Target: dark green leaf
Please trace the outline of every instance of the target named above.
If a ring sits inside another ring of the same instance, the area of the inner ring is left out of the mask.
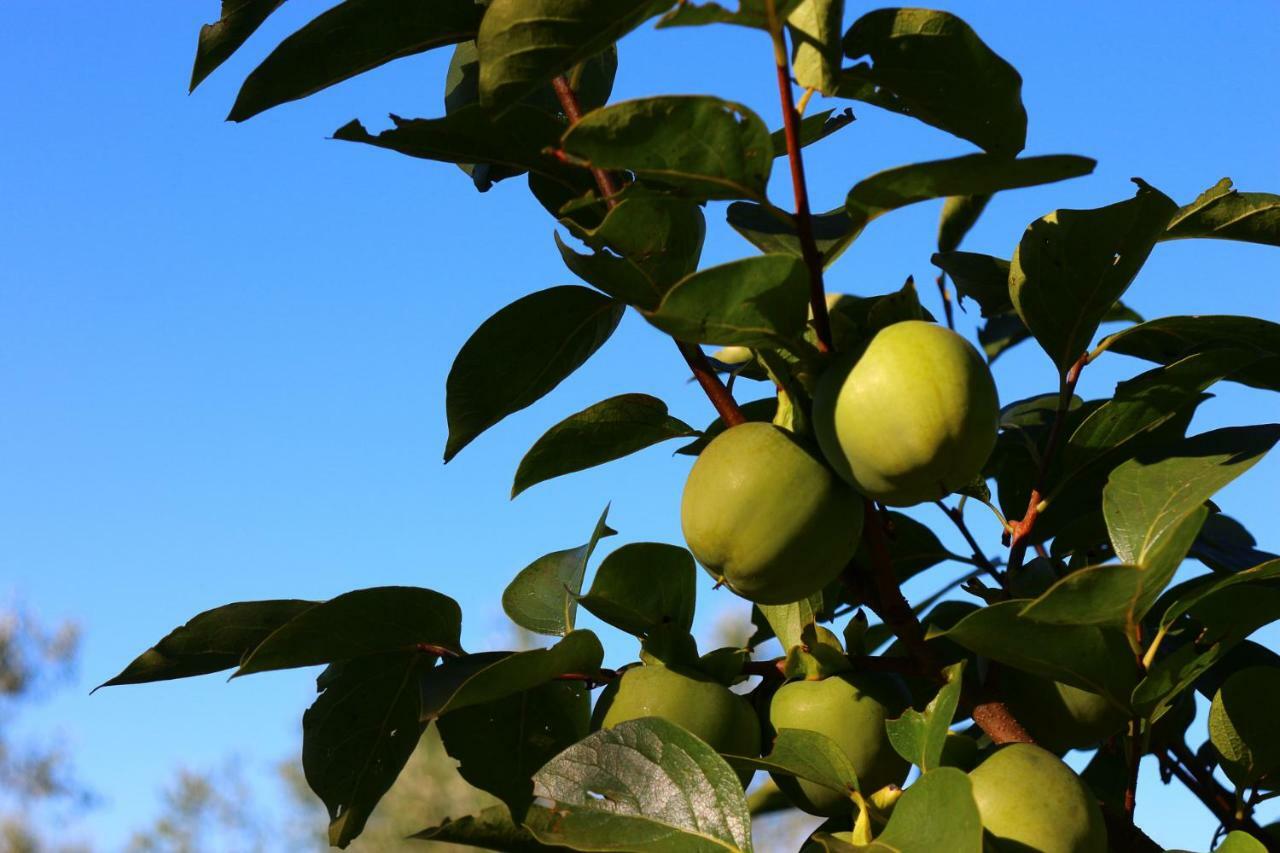
[[[982,853],[984,848],[981,818],[968,775],[956,768],[940,767],[925,773],[910,786],[895,805],[887,826],[866,849],[868,853],[921,853],[944,850],[948,853]]]
[[[805,631],[815,625],[826,608],[823,592],[819,591],[805,599],[782,605],[769,605],[759,604],[755,607],[763,616],[772,630],[772,635],[777,637],[784,652],[803,644]]]
[[[972,142],[992,153],[1017,154],[1025,145],[1027,117],[1021,99],[1021,76],[983,42],[964,21],[946,12],[923,9],[891,8],[873,11],[858,19],[844,36],[843,51],[850,59],[868,59],[845,71],[838,94],[910,116]]]
[[[624,305],[581,286],[558,286],[525,296],[494,314],[464,344],[451,368],[446,384],[446,411],[450,430],[444,456],[446,463],[477,436],[512,413],[525,408],[549,392],[587,360],[610,337],[620,321]]]
[[[854,121],[855,117],[849,107],[838,113],[834,108],[819,112],[804,118],[799,122],[798,135],[801,148],[807,147],[837,132]],[[771,137],[775,158],[788,156],[788,150],[784,128],[772,132]]]
[[[830,737],[815,731],[784,728],[778,731],[769,753],[766,757],[725,755],[725,759],[733,768],[778,773],[811,781],[847,796],[860,789],[855,769],[845,751]]]
[[[570,416],[547,431],[524,456],[516,473],[512,491],[512,498],[536,483],[612,461],[666,440],[697,434],[693,428],[668,414],[666,405],[656,398],[641,394],[627,394],[608,399]]]
[[[772,397],[742,403],[739,407],[748,422],[772,422],[777,409],[777,397]],[[724,431],[725,427],[722,418],[716,418],[703,432],[701,436],[693,442],[678,449],[676,453],[684,455],[697,456],[713,439]]]
[[[808,280],[804,264],[796,258],[782,255],[764,255],[736,261],[695,272],[672,287],[655,311],[646,316],[655,326],[680,340],[692,343],[778,347],[801,337],[807,324]]]
[[[1218,315],[1168,317],[1150,321],[1111,335],[1100,344],[1099,348],[1164,364],[1168,364],[1195,353],[1216,349],[1255,349],[1265,357],[1250,367],[1233,375],[1232,380],[1258,388],[1280,391],[1280,324],[1256,318]]]
[[[792,56],[792,71],[797,83],[803,88],[812,89],[826,96],[835,95],[839,84],[842,61],[842,35],[844,0],[803,0],[790,12],[787,21],[793,47]]]
[[[1019,315],[1063,374],[1089,347],[1098,326],[1135,277],[1177,207],[1167,196],[1142,184],[1136,196],[1130,200],[1092,210],[1057,210],[1030,224],[1013,257],[1009,280],[1010,294]]]
[[[1274,788],[1270,783],[1280,768],[1280,738],[1276,729],[1277,697],[1280,693],[1280,668],[1260,666],[1241,670],[1228,678],[1213,699],[1208,717],[1208,729],[1211,741],[1221,758],[1221,765],[1227,776],[1240,787],[1253,786],[1263,781],[1263,787]]]
[[[421,719],[425,722],[464,708],[496,701],[530,690],[567,673],[592,674],[599,670],[603,661],[603,649],[597,637],[589,630],[576,630],[571,632],[550,648],[513,652],[491,652],[448,659],[427,673],[422,681]]]
[[[564,635],[573,630],[579,594],[588,562],[600,538],[615,534],[606,524],[608,510],[607,506],[599,518],[587,543],[581,546],[544,555],[522,570],[504,591],[502,598],[503,609],[512,620],[528,630],[547,635]]]
[[[906,760],[927,772],[940,766],[944,746],[959,702],[965,661],[961,661],[946,668],[943,672],[946,682],[922,712],[909,708],[897,719],[885,721],[888,738],[895,751]]]
[[[928,526],[900,512],[892,511],[887,513],[889,531],[888,540],[889,552],[895,575],[901,583],[926,569],[956,556],[946,548]],[[859,547],[854,559],[855,565],[869,577],[872,570],[872,558],[865,540]]]
[[[664,11],[674,0],[618,0],[608,3],[597,3],[590,0],[490,0],[476,38],[480,61],[480,90],[482,102],[490,106],[506,106],[517,101],[584,60],[600,53],[649,18]]]
[[[978,331],[978,340],[990,364],[1014,346],[1030,338],[1030,333],[1019,317],[1014,312],[991,317]]]
[[[470,784],[494,795],[503,801],[517,820],[524,820],[534,795],[532,776],[558,754],[587,735],[590,721],[590,694],[585,686],[578,682],[554,681],[525,692],[444,716],[436,723],[446,750],[451,757],[460,762],[459,773]]]
[[[698,199],[753,199],[763,201],[773,159],[772,139],[762,120],[744,106],[709,96],[663,96],[623,102],[588,113],[564,135],[561,145],[568,154],[601,169],[629,170],[639,178],[671,186]]]
[[[950,196],[945,201],[940,215],[937,242],[939,253],[949,253],[955,251],[985,209],[992,196],[989,194]]]
[[[1222,590],[1238,584],[1254,583],[1273,580],[1280,577],[1280,558],[1276,558],[1252,568],[1224,576],[1211,577],[1187,586],[1181,594],[1171,602],[1161,619],[1160,624],[1162,628],[1172,627],[1182,617],[1196,608],[1200,602]]]
[[[477,814],[455,819],[447,818],[440,824],[423,830],[413,835],[413,839],[446,843],[498,851],[502,853],[546,853],[550,851],[565,851],[570,848],[548,846],[538,842],[526,828],[514,822],[508,809],[500,804],[483,809]]]
[[[484,8],[471,0],[434,0],[430,4],[414,0],[347,0],[324,13],[285,40],[248,76],[228,117],[230,121],[242,121],[282,103],[303,98],[335,84],[402,57],[474,37]]]
[[[932,257],[932,263],[951,277],[961,298],[970,298],[979,303],[982,317],[996,317],[1012,311],[1013,307],[1008,286],[1010,262],[1002,259],[982,254],[954,251],[936,253]]]
[[[609,554],[599,566],[589,592],[578,602],[590,612],[610,625],[638,636],[643,636],[659,625],[670,625],[687,632],[692,628],[696,593],[696,568],[691,554],[682,547],[659,543],[629,543]]]
[[[461,610],[453,599],[431,590],[411,587],[387,586],[349,592],[305,610],[273,632],[245,658],[234,677],[274,670],[345,661],[354,658],[384,653],[410,651],[421,645],[437,646],[459,652]]]
[[[732,769],[712,748],[680,727],[659,718],[643,718],[594,733],[548,762],[534,778],[537,795],[553,802],[551,809],[531,811],[525,823],[539,840],[586,850],[623,850],[641,853],[725,853],[731,851],[751,852],[750,818],[740,782]]]
[[[771,0],[737,0],[738,10],[730,10],[715,2],[696,3],[682,2],[659,21],[658,27],[699,26],[719,23],[735,25],[766,30],[770,28],[768,6]],[[784,18],[801,0],[776,0],[773,14]]]
[[[1224,178],[1214,186],[1204,192],[1193,203],[1178,209],[1162,239],[1167,240],[1198,237],[1233,240],[1280,246],[1280,195],[1265,193],[1242,193],[1234,190],[1230,178]]]
[[[220,20],[202,26],[199,34],[198,45],[190,85],[192,91],[213,71],[243,45],[269,15],[282,5],[285,0],[222,0]]]
[[[388,791],[416,747],[426,726],[419,722],[418,677],[429,664],[427,656],[415,653],[399,653],[360,658],[331,666],[317,681],[322,694],[303,716],[303,768],[308,784],[324,802],[330,817],[329,844],[344,848],[361,832],[379,799]]]
[[[143,683],[201,675],[235,667],[272,632],[318,603],[304,600],[270,600],[234,603],[200,613],[184,625],[175,629],[138,657],[118,675],[99,687]]]
[[[1189,554],[1216,572],[1238,572],[1275,558],[1279,555],[1258,549],[1256,538],[1235,519],[1219,513],[1210,514]]]
[[[775,209],[751,202],[734,202],[727,208],[728,223],[740,234],[763,252],[785,254],[802,257],[802,249],[793,217]],[[812,230],[816,245],[827,267],[834,262],[852,242],[861,230],[842,207],[812,216]]]

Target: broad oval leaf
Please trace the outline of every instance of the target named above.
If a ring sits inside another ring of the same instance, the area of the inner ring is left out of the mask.
[[[842,35],[844,0],[804,0],[793,8],[786,19],[792,42],[792,73],[800,87],[817,91],[826,96],[834,96],[839,86],[842,61]]]
[[[1216,238],[1280,246],[1280,195],[1265,193],[1242,193],[1233,188],[1231,179],[1225,178],[1201,194],[1194,202],[1179,209],[1161,239],[1168,240],[1188,238]]]
[[[670,625],[687,633],[692,627],[696,597],[696,568],[692,555],[682,547],[662,543],[643,542],[627,544],[609,554],[600,564],[588,593],[578,601],[587,610],[610,625],[637,636],[645,636],[659,625]]]
[[[808,282],[806,269],[799,259],[783,255],[764,255],[727,263],[693,273],[673,286],[655,310],[645,316],[653,325],[679,339],[691,343],[778,347],[801,337],[807,324]]]
[[[1219,754],[1224,772],[1238,786],[1245,787],[1261,784],[1265,788],[1275,788],[1275,773],[1280,770],[1280,733],[1274,724],[1280,708],[1280,668],[1268,666],[1254,666],[1238,671],[1229,677],[1214,696],[1208,717],[1208,729],[1211,742]]]
[[[427,4],[418,0],[348,0],[330,9],[283,41],[247,78],[227,119],[240,122],[282,103],[302,98],[400,57],[404,57],[474,37],[484,8],[472,0],[433,0]]]
[[[1218,349],[1256,349],[1263,357],[1256,363],[1231,375],[1232,380],[1257,388],[1280,391],[1280,324],[1257,318],[1225,315],[1192,315],[1167,317],[1149,321],[1111,335],[1101,342],[1099,349],[1128,355],[1163,364],[1169,364],[1192,354]]]
[[[387,586],[349,592],[307,609],[272,633],[247,656],[233,677],[274,670],[337,662],[383,653],[411,651],[420,646],[437,646],[459,653],[461,610],[453,599],[429,589],[398,586]]]
[[[198,45],[189,88],[192,92],[203,80],[241,47],[244,43],[273,12],[283,4],[285,0],[222,0],[220,17],[217,21],[203,25],[199,34]]]
[[[981,818],[968,775],[956,768],[939,767],[925,773],[907,788],[900,800],[896,803],[887,825],[867,849],[869,853],[928,853],[945,850],[949,853],[981,853],[984,848]]]
[[[829,737],[816,731],[784,728],[778,730],[768,755],[762,758],[754,756],[724,755],[725,760],[734,768],[779,773],[808,780],[848,796],[860,790],[857,775],[851,761],[840,745]]]
[[[619,459],[663,441],[698,434],[689,425],[669,415],[665,403],[654,397],[642,394],[626,394],[604,400],[570,416],[550,429],[533,445],[520,462],[512,488],[512,497],[540,482]]]
[[[802,259],[803,254],[796,224],[793,216],[770,206],[749,202],[737,201],[729,206],[726,213],[728,224],[763,253],[789,254]],[[862,225],[853,221],[843,206],[830,211],[812,215],[811,228],[814,239],[825,266],[830,266],[861,232]]]
[[[873,11],[856,20],[843,39],[844,54],[855,61],[866,56],[867,60],[845,70],[837,94],[909,116],[970,141],[987,151],[1013,155],[1025,146],[1027,116],[1021,100],[1021,77],[1015,69],[986,45],[963,20],[947,12],[924,9],[890,8]]]
[[[544,396],[581,365],[614,333],[626,306],[585,287],[568,285],[539,291],[522,298],[494,314],[466,341],[452,365],[446,383],[446,411],[450,431],[443,456],[446,462],[486,429]]]
[[[1183,616],[1194,609],[1200,602],[1224,589],[1239,584],[1274,580],[1280,577],[1280,558],[1273,559],[1249,569],[1218,577],[1211,577],[1190,585],[1170,603],[1160,622],[1161,628],[1167,628],[1173,625]]]
[[[1009,283],[1010,295],[1019,316],[1063,374],[1088,350],[1099,324],[1132,282],[1177,208],[1166,195],[1142,184],[1135,198],[1093,210],[1057,210],[1032,223],[1023,235],[1012,261]]]
[[[578,547],[550,553],[539,558],[522,570],[503,591],[502,606],[507,615],[520,626],[536,633],[552,635],[564,635],[573,630],[578,598],[588,562],[600,538],[615,534],[606,524],[608,510],[607,506],[599,518],[587,543]]]
[[[612,170],[629,170],[639,178],[672,187],[697,199],[763,199],[773,160],[773,144],[767,127],[757,115],[740,104],[708,96],[661,96],[618,103],[590,112],[566,132],[561,142],[564,152],[595,167]]]
[[[121,673],[99,687],[152,682],[201,675],[239,666],[245,657],[275,630],[320,603],[306,600],[268,600],[229,604],[200,613],[184,625],[175,629],[129,664]]]
[[[595,732],[549,761],[534,777],[536,795],[553,803],[549,809],[531,811],[524,822],[540,841],[585,850],[624,850],[636,853],[751,853],[750,817],[742,787],[734,771],[711,747],[680,727],[659,718],[650,717],[626,722],[611,729]]]
[[[942,670],[946,681],[922,712],[909,708],[898,718],[886,721],[886,728],[889,741],[896,752],[906,760],[927,772],[940,766],[943,751],[958,704],[963,683],[962,678],[965,661],[962,660]]]

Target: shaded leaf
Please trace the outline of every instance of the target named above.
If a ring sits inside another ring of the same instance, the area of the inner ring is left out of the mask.
[[[764,255],[736,261],[695,272],[676,284],[647,318],[655,326],[680,340],[692,343],[775,347],[801,337],[807,324],[808,282],[805,266],[798,259],[781,255]]]
[[[514,622],[533,632],[551,635],[563,635],[573,630],[579,594],[588,562],[600,538],[615,534],[606,524],[608,510],[607,506],[599,518],[587,543],[579,547],[550,553],[539,558],[522,570],[505,589],[502,598],[503,609]]]
[[[724,755],[725,760],[734,768],[748,770],[761,770],[771,773],[778,773],[811,781],[845,795],[858,791],[859,787],[856,771],[844,750],[829,737],[816,731],[784,728],[778,730],[769,754],[762,758],[753,756]]]
[[[617,103],[589,113],[565,133],[561,146],[570,155],[601,169],[630,170],[639,178],[667,185],[698,199],[726,199],[747,198],[763,201],[773,159],[773,143],[762,119],[742,105],[708,96],[663,96]]]
[[[739,405],[740,410],[749,422],[770,422],[774,419],[777,408],[777,397],[769,397],[744,403]],[[675,451],[678,454],[696,456],[716,437],[724,431],[725,427],[723,420],[717,417],[702,433],[699,438]]]
[[[199,34],[198,45],[189,88],[192,92],[203,80],[241,47],[271,13],[283,5],[284,0],[222,0],[220,20],[202,26]]]
[[[318,603],[304,600],[269,600],[229,604],[200,613],[184,625],[175,629],[129,664],[121,673],[99,687],[152,682],[207,674],[239,666],[244,658],[274,631]]]
[[[800,147],[804,148],[830,136],[852,123],[856,119],[851,109],[847,108],[839,112],[832,108],[805,117],[800,121],[798,132]],[[788,156],[785,127],[772,132],[771,137],[775,158]]]
[[[1279,555],[1258,549],[1256,539],[1235,519],[1219,513],[1213,513],[1208,518],[1189,554],[1216,572],[1238,572],[1275,558]]]
[[[772,635],[777,637],[784,652],[804,644],[804,635],[811,626],[816,625],[826,608],[823,593],[819,591],[805,599],[782,605],[756,604],[756,608],[762,615],[772,630]],[[764,640],[752,637],[752,645]]]
[[[727,209],[728,224],[764,253],[790,254],[798,258],[803,257],[794,217],[770,207],[750,202],[734,202]],[[815,243],[827,267],[834,262],[852,242],[861,230],[848,215],[843,206],[834,210],[813,215],[811,222]]]
[[[547,851],[564,851],[570,848],[549,846],[538,842],[526,828],[514,822],[508,809],[500,804],[483,809],[476,814],[455,819],[446,817],[442,823],[413,834],[412,839],[461,845],[511,853],[543,853]]]
[[[982,213],[991,199],[991,194],[949,196],[945,201],[940,215],[937,241],[938,251],[943,254],[955,251]]]
[[[949,853],[980,853],[984,850],[981,819],[968,775],[956,768],[940,767],[927,772],[909,786],[896,804],[885,828],[866,849],[869,853],[922,853],[945,850]]]
[[[338,662],[376,654],[409,651],[423,645],[436,646],[459,652],[461,610],[453,599],[429,589],[398,586],[386,586],[353,591],[308,608],[273,632],[245,658],[234,677],[274,670]]]
[[[316,682],[322,694],[303,716],[303,769],[308,784],[324,802],[330,817],[329,844],[344,848],[359,835],[378,801],[389,789],[416,748],[426,726],[419,722],[418,678],[432,658],[416,653],[397,653],[361,658],[330,666]]]
[[[495,313],[464,344],[451,368],[446,383],[446,411],[450,431],[443,459],[449,461],[474,438],[510,414],[523,409],[545,395],[579,367],[611,336],[622,316],[625,306],[590,289],[572,285],[555,287],[525,296]]]
[[[650,395],[626,394],[604,400],[568,417],[548,430],[530,449],[520,462],[512,488],[512,498],[538,482],[606,463],[672,438],[697,435],[693,428],[668,414],[666,404]]]
[[[736,10],[731,10],[715,2],[696,3],[682,2],[659,21],[658,27],[697,26],[722,23],[766,30],[770,28],[767,7],[770,0],[738,0]],[[800,0],[775,0],[774,14],[783,17],[799,4]]]
[[[899,718],[886,721],[886,728],[889,741],[896,752],[906,760],[927,772],[940,766],[945,743],[959,702],[965,660],[944,668],[943,672],[946,682],[922,712],[908,707]]]
[[[1258,666],[1238,671],[1228,678],[1213,698],[1208,717],[1208,729],[1211,742],[1219,754],[1224,772],[1238,786],[1274,787],[1269,781],[1280,768],[1280,739],[1277,735],[1275,724],[1280,683],[1280,667]]]
[[[1190,584],[1169,605],[1160,621],[1161,628],[1171,627],[1182,617],[1196,608],[1200,602],[1231,586],[1280,579],[1280,557],[1243,571],[1224,576],[1212,577]]]
[[[904,582],[920,572],[948,559],[953,559],[957,556],[948,550],[928,526],[900,512],[890,511],[886,513],[889,530],[887,538],[889,554],[895,575],[900,582]],[[854,559],[855,564],[868,577],[872,576],[872,556],[864,540],[859,546]]]
[[[472,0],[435,0],[428,4],[413,0],[347,0],[328,10],[282,42],[246,79],[227,119],[239,122],[283,103],[304,97],[399,58],[474,37],[484,8]]]
[[[1280,324],[1256,318],[1219,315],[1165,317],[1150,321],[1116,333],[1103,340],[1099,348],[1168,365],[1191,354],[1218,349],[1255,349],[1265,356],[1253,365],[1232,375],[1231,379],[1253,387],[1280,391]]]
[[[593,734],[562,752],[539,771],[534,779],[537,795],[553,802],[551,809],[530,812],[526,824],[539,840],[581,849],[671,853],[752,851],[749,814],[740,782],[728,764],[709,746],[680,727],[659,718],[645,718],[627,722]]]
[[[977,253],[949,251],[936,253],[932,257],[932,263],[951,277],[961,298],[970,298],[978,303],[983,317],[995,317],[1011,312],[1013,308],[1008,285],[1010,262],[1002,259]]]
[[[682,547],[659,543],[642,542],[624,545],[607,556],[598,568],[589,592],[578,602],[587,610],[610,625],[637,636],[644,636],[659,625],[671,625],[688,633],[692,626],[696,595],[696,567],[691,554]]]
[[[1011,311],[991,318],[978,331],[979,341],[982,345],[990,363],[1009,349],[1018,344],[1031,338],[1031,333],[1016,312]],[[1122,302],[1117,301],[1101,318],[1101,323],[1120,322],[1141,322],[1143,318]]]
[[[866,60],[844,71],[838,94],[919,119],[928,124],[968,140],[993,153],[1016,154],[1025,146],[1027,116],[1021,100],[1021,77],[1013,67],[989,48],[963,20],[945,12],[924,9],[892,8],[873,11],[859,18],[844,36],[843,47],[846,57]]]
[[[1196,237],[1224,239],[1280,246],[1280,195],[1265,193],[1241,193],[1233,188],[1231,179],[1225,178],[1201,194],[1194,202],[1179,209],[1161,239],[1168,240]]]

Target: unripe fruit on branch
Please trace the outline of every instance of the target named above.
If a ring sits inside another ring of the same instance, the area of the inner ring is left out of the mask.
[[[1106,853],[1108,846],[1105,824],[1095,797],[1085,784],[1065,763],[1043,748],[1030,744],[1018,743],[1000,747],[969,774],[984,829],[993,837],[995,850],[1007,853],[1035,850],[1041,853]]]
[[[1010,711],[1039,745],[1056,753],[1092,747],[1122,730],[1128,721],[1125,714],[1100,695],[1059,682],[1007,668],[1000,673],[1000,692]]]
[[[820,446],[834,469],[866,496],[890,506],[907,506],[938,499],[976,480],[995,444],[999,415],[997,394],[990,372],[977,351],[962,336],[936,324],[915,320],[892,324],[877,333],[859,359],[854,353],[837,361],[820,379],[814,398],[814,425]]]
[[[803,599],[833,581],[855,553],[862,532],[862,499],[791,434],[771,424],[747,423],[733,427],[716,437],[699,456],[684,487],[681,514],[684,536],[693,555],[712,575],[743,597],[761,604],[783,604]]]
[[[816,681],[794,681],[782,686],[773,697],[770,708],[770,721],[775,729],[799,729],[817,732],[833,740],[846,754],[857,776],[861,792],[866,796],[888,785],[902,785],[911,766],[892,749],[886,733],[885,720],[899,716],[908,703],[907,695],[899,680],[883,674],[859,672],[840,674]],[[774,780],[796,806],[812,814],[830,816],[849,813],[853,808],[852,800],[829,788],[806,780],[777,776]]]
[[[622,676],[603,717],[601,728],[608,729],[626,721],[648,717],[659,717],[684,728],[721,753],[755,757],[760,753],[760,723],[750,703],[724,685],[700,673],[669,668],[662,665],[649,664],[627,670]],[[738,771],[744,786],[749,783],[754,771]]]

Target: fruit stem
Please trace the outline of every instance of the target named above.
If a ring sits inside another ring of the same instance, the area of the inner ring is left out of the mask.
[[[782,22],[778,19],[774,0],[765,0],[766,17],[772,42],[786,143],[796,209],[794,219],[803,259],[808,271],[811,309],[819,350],[823,352],[835,351],[825,295],[823,258],[817,247],[813,234],[812,221],[799,134],[800,111],[795,106]]]
[[[1057,411],[1051,427],[1045,451],[1041,459],[1034,486],[1030,495],[1026,512],[1022,520],[1012,523],[1012,533],[1007,571],[1012,574],[1021,569],[1032,531],[1042,509],[1042,503],[1048,472],[1061,440],[1064,422],[1082,369],[1088,362],[1090,356],[1086,353],[1080,356],[1067,372],[1061,383]]]
[[[676,340],[675,344],[727,428],[747,421],[727,387],[723,384],[700,347]],[[553,86],[560,104],[571,126],[581,118],[581,107],[573,88],[566,76],[560,75],[553,79]],[[591,167],[590,171],[608,209],[613,210],[618,204],[619,187],[613,175],[604,169]],[[825,300],[823,306],[825,312]]]

